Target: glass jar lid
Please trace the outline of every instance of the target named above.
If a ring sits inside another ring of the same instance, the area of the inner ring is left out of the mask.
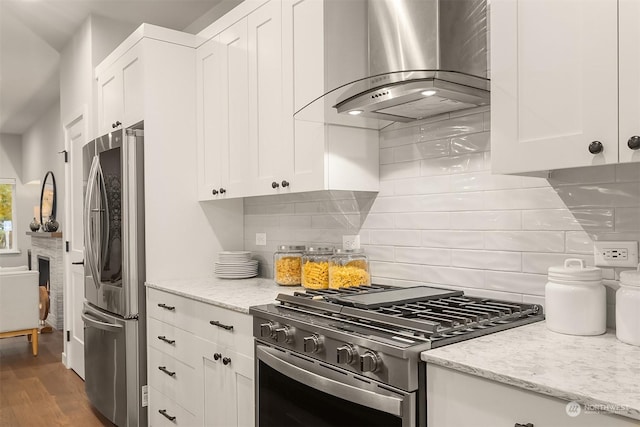
[[[335,252],[335,254],[346,254],[344,255],[351,254],[364,254],[364,250],[362,249],[336,249]]]
[[[278,247],[278,251],[287,251],[292,252],[305,251],[306,247],[307,246],[301,245],[281,245],[279,246]]]
[[[308,247],[306,250],[307,253],[333,253],[334,249],[333,247],[323,247],[316,246],[312,247]]]

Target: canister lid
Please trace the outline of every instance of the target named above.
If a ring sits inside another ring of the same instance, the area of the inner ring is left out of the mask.
[[[632,270],[624,271],[620,273],[620,284],[627,286],[635,286],[640,287],[640,263],[636,270]]]
[[[347,254],[364,254],[364,250],[362,249],[336,249],[335,252],[336,255]]]
[[[320,247],[315,246],[311,247],[308,247],[306,251],[308,253],[333,253],[334,249],[333,247]]]
[[[564,261],[564,265],[549,267],[548,272],[549,281],[557,280],[566,281],[598,281],[602,279],[602,273],[600,268],[594,267],[586,267],[584,260],[580,259],[571,258]]]
[[[281,245],[277,247],[279,251],[303,251],[307,248],[303,245]]]

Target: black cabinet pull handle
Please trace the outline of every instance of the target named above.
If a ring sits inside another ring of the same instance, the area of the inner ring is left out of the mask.
[[[603,144],[599,141],[594,141],[589,144],[588,149],[591,154],[598,154],[602,152],[603,150]]]
[[[284,180],[283,180],[281,184],[283,188],[287,187],[291,184],[288,181]]]
[[[219,189],[220,194],[222,194],[226,193],[226,189],[222,188]]]
[[[219,193],[217,189],[213,189],[212,192],[213,195],[217,195]]]
[[[219,353],[215,353],[213,357],[215,358],[213,359],[217,361],[223,356]]]
[[[157,338],[160,340],[172,345],[175,344],[175,340],[171,340],[166,338],[166,336],[158,336]]]
[[[158,369],[168,375],[172,377],[174,377],[176,373],[176,372],[169,371],[165,366],[159,366]]]
[[[217,326],[224,329],[229,330],[233,330],[233,326],[231,325],[226,325],[214,320],[213,320],[209,322],[211,325]]]
[[[534,427],[534,424],[530,423],[525,424],[515,423],[514,427]]]
[[[167,414],[167,410],[165,409],[160,409],[158,412],[165,417],[171,421],[175,421],[176,420],[176,416],[172,416]]]
[[[229,365],[231,363],[231,359],[228,357],[224,357],[223,360],[223,364],[225,365]]]
[[[84,265],[84,259],[83,261],[77,262],[72,262],[73,265]]]
[[[275,189],[279,187],[280,185],[280,184],[274,181],[273,181],[271,185],[273,189]]]
[[[627,144],[629,148],[633,150],[637,150],[640,149],[640,136],[636,135],[635,135],[631,137],[630,137]]]
[[[163,303],[157,303],[158,307],[166,309],[170,311],[171,311],[175,310],[175,306],[169,306]]]

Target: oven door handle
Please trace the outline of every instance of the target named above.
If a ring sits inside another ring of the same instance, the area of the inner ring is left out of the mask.
[[[402,417],[402,399],[397,397],[387,396],[339,382],[329,378],[310,372],[284,360],[274,354],[274,350],[264,347],[256,347],[256,357],[260,360],[279,372],[294,380],[320,391],[327,393],[345,400],[353,402],[369,408],[373,408],[398,417]]]

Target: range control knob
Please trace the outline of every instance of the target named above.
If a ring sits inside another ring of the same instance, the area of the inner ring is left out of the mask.
[[[278,343],[288,343],[292,342],[293,338],[293,329],[287,326],[283,326],[275,329],[275,338]]]
[[[320,338],[316,335],[312,335],[312,336],[305,337],[303,338],[304,346],[304,351],[307,353],[316,353],[320,351],[321,347],[321,342]]]
[[[382,363],[378,355],[371,351],[367,351],[362,355],[360,357],[360,370],[363,372],[375,372],[381,367]]]
[[[337,348],[337,364],[352,364],[357,354],[355,348],[349,344],[344,345]]]
[[[260,324],[260,336],[264,338],[268,338],[273,336],[275,329],[275,324],[268,322],[269,323],[264,323]]]

